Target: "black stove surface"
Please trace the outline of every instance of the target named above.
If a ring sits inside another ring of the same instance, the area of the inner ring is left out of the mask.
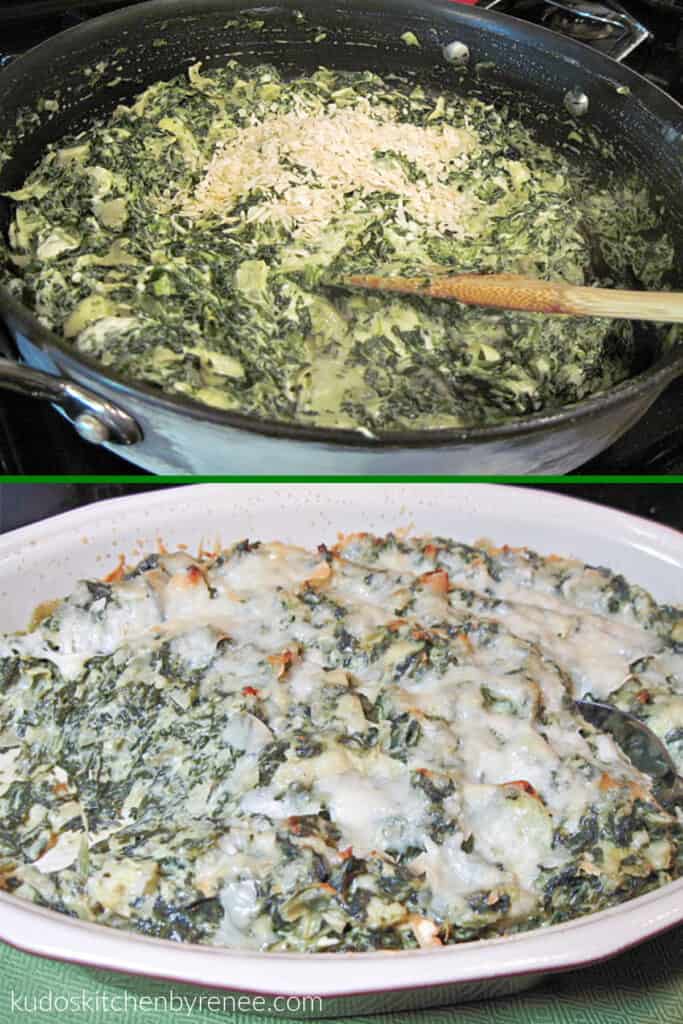
[[[0,391],[0,474],[110,475],[143,473],[121,457],[82,440],[54,409],[42,402]],[[683,422],[679,413],[683,405],[683,380],[673,383],[637,425],[606,451],[574,471],[583,474],[683,474]],[[617,0],[600,0],[627,12],[651,34],[626,57],[625,62],[683,103],[683,0],[627,0],[620,6]],[[0,0],[0,65],[53,34],[93,16],[120,8],[133,0],[79,0]],[[575,18],[561,7],[565,0],[553,0],[558,7],[548,7],[544,0],[499,0],[496,9],[538,22],[564,23],[570,27]],[[567,5],[580,10],[584,1],[566,0]],[[587,0],[589,6],[595,7],[598,0]]]

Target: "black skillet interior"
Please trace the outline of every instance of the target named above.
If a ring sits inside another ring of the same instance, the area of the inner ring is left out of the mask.
[[[578,159],[590,162],[596,176],[604,175],[609,165],[627,169],[639,166],[667,209],[667,226],[674,240],[681,269],[671,276],[670,286],[683,285],[683,111],[646,81],[589,49],[513,18],[442,2],[394,0],[389,8],[382,0],[287,0],[260,6],[232,0],[156,0],[91,21],[51,39],[0,74],[0,149],[9,155],[0,169],[0,192],[17,188],[40,157],[46,145],[103,117],[153,82],[174,77],[196,61],[212,67],[234,57],[246,63],[271,62],[288,74],[323,65],[349,69],[371,68],[381,73],[413,74],[435,85],[505,103],[548,143],[564,147],[572,123],[562,101],[569,90],[582,90],[589,96],[590,110],[581,125],[585,139]],[[642,331],[643,362],[633,372],[673,357],[661,351],[653,332]],[[455,65],[444,60],[443,48],[454,41],[466,44],[471,56],[467,65]],[[11,210],[7,200],[0,200],[0,229],[6,236]],[[409,47],[401,36],[410,29],[421,44]],[[594,139],[607,140],[613,156],[606,157]]]

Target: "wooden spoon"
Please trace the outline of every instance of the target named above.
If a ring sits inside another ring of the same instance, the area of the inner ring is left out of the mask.
[[[683,293],[635,291],[577,286],[561,282],[551,282],[510,274],[462,274],[451,276],[423,277],[384,277],[373,275],[347,275],[336,282],[345,287],[419,295],[440,299],[456,300],[464,304],[558,315],[573,315],[667,322],[683,322]]]

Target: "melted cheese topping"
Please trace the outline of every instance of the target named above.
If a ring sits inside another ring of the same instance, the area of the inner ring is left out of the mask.
[[[444,538],[379,538],[364,534],[343,538],[333,550],[244,543],[202,560],[182,553],[153,556],[113,583],[83,582],[29,633],[1,638],[0,765],[0,884],[18,894],[90,919],[177,939],[271,949],[401,948],[504,933],[596,910],[673,877],[681,826],[656,803],[649,778],[638,772],[609,736],[597,732],[574,711],[572,697],[589,692],[637,709],[678,755],[683,702],[679,614],[604,569],[484,544],[472,548]]]

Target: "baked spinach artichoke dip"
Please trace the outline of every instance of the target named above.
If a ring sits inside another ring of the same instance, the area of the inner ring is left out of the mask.
[[[15,204],[5,276],[16,296],[79,351],[120,376],[216,407],[283,422],[358,430],[368,436],[396,430],[482,425],[574,402],[636,373],[633,328],[627,323],[485,310],[433,300],[352,292],[333,285],[344,274],[518,273],[565,282],[659,288],[675,259],[658,204],[642,184],[628,179],[597,183],[587,165],[569,158],[589,144],[568,127],[566,147],[549,148],[506,108],[388,75],[320,69],[289,81],[266,64],[249,67],[233,62],[217,70],[194,65],[186,76],[156,83],[108,119],[51,146],[20,189],[8,194]]]
[[[0,640],[0,888],[74,918],[173,940],[270,951],[364,951],[432,947],[527,930],[598,911],[669,882],[681,873],[682,817],[659,803],[650,777],[638,772],[609,735],[593,728],[574,710],[575,695],[606,699],[646,720],[683,767],[683,621],[681,610],[657,605],[647,593],[606,569],[486,543],[471,547],[446,538],[356,534],[311,551],[276,543],[240,543],[214,554],[158,553],[101,581],[80,582],[68,598],[43,607],[31,631]]]

